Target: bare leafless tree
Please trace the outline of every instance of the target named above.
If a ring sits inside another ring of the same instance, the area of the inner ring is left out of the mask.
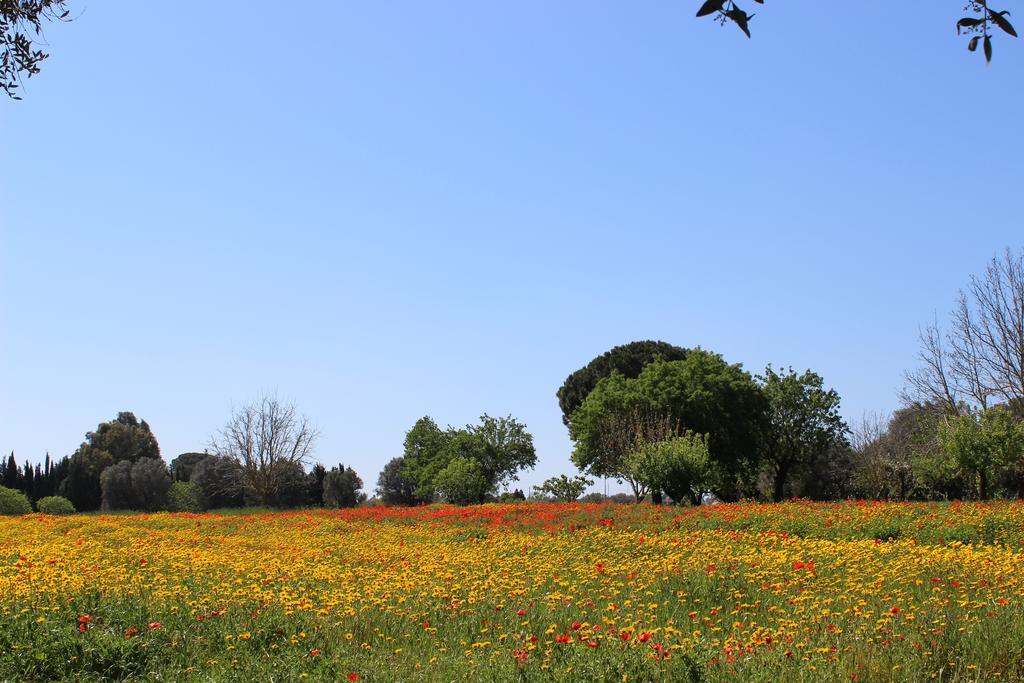
[[[967,290],[960,292],[949,330],[943,336],[937,323],[926,326],[920,334],[919,368],[907,374],[903,398],[908,405],[915,403],[943,405],[948,413],[955,414],[965,410],[986,409],[994,402],[1005,402],[1013,406],[1024,400],[1024,250],[1015,255],[1008,247],[1002,256],[994,256],[982,276],[972,276]]]
[[[289,470],[294,471],[295,465],[303,466],[308,461],[319,434],[306,417],[298,414],[294,404],[281,402],[276,396],[262,396],[250,404],[235,410],[227,423],[211,440],[211,449],[214,453],[232,458],[240,465],[246,486],[250,493],[265,503],[270,503],[276,499],[286,481]]]

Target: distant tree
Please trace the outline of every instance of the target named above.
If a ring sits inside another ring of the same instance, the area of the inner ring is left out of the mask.
[[[365,500],[366,496],[361,491],[363,484],[362,480],[352,468],[340,466],[333,468],[327,472],[323,482],[323,499],[326,508],[345,508],[354,507]]]
[[[458,505],[465,505],[482,502],[490,489],[490,484],[478,461],[474,459],[458,456],[450,461],[446,467],[437,475],[435,482],[436,487],[446,502]]]
[[[699,506],[705,492],[712,490],[714,473],[708,449],[708,438],[704,435],[688,433],[659,441],[642,443],[626,457],[626,465],[634,477],[643,482],[652,491],[664,491],[676,502],[688,502]]]
[[[197,486],[201,494],[203,509],[239,507],[243,505],[245,485],[244,474],[240,465],[233,459],[226,456],[211,455],[194,465],[190,482]]]
[[[248,493],[256,500],[265,505],[274,505],[282,495],[282,488],[293,474],[295,465],[302,467],[311,455],[318,433],[305,416],[299,415],[294,404],[283,403],[273,396],[262,396],[254,402],[234,411],[228,422],[211,440],[211,449],[216,454],[232,458],[241,468]]]
[[[496,500],[500,503],[513,503],[524,502],[526,501],[526,497],[524,493],[521,489],[516,489],[510,492],[507,491],[500,494]]]
[[[563,423],[568,426],[573,413],[601,380],[616,372],[628,379],[637,377],[645,365],[655,360],[673,361],[685,359],[688,350],[660,341],[637,341],[617,346],[590,361],[587,365],[569,375],[556,393],[563,416]]]
[[[764,435],[764,457],[772,479],[772,496],[775,501],[783,500],[788,481],[818,461],[834,453],[836,447],[845,445],[848,429],[839,412],[840,397],[834,389],[824,389],[822,377],[809,370],[798,374],[790,368],[784,372],[777,372],[769,365],[759,379],[768,404],[768,419]]]
[[[12,489],[21,489],[21,478],[20,471],[16,462],[13,450],[8,457],[6,463],[2,465],[3,468],[2,477],[0,477],[0,485]]]
[[[61,495],[68,498],[80,512],[99,509],[103,499],[100,475],[108,466],[121,462],[133,463],[143,458],[160,459],[159,444],[145,420],[139,421],[132,412],[123,411],[113,420],[99,424],[96,430],[86,433],[86,439],[71,457],[67,467],[67,472],[58,489]]]
[[[406,434],[403,455],[403,476],[415,484],[414,495],[417,501],[430,502],[436,494],[435,479],[438,473],[447,465],[449,456],[446,450],[448,443],[449,435],[440,429],[436,423],[427,415],[418,420]]]
[[[977,413],[969,413],[950,417],[940,426],[939,435],[943,447],[959,468],[977,479],[979,497],[986,501],[992,494],[990,485],[1000,470],[1019,466],[1024,456],[1024,426],[1006,406],[999,405]]]
[[[389,461],[382,470],[378,478],[376,493],[383,503],[387,505],[407,506],[414,505],[417,501],[415,494],[415,483],[405,475],[404,458],[396,457]]]
[[[106,511],[135,509],[136,505],[135,493],[131,480],[132,464],[129,460],[122,460],[107,467],[101,472],[100,481],[102,495],[101,508]]]
[[[513,480],[520,471],[533,468],[536,464],[537,458],[532,435],[526,430],[526,426],[511,416],[495,418],[485,414],[480,417],[480,425],[468,425],[464,431],[480,439],[484,447],[478,458],[482,471],[490,484],[491,490],[495,490]]]
[[[983,410],[998,400],[1012,407],[1024,404],[1024,250],[1015,254],[1008,247],[1001,257],[993,257],[982,276],[972,276],[966,292],[961,291],[947,331],[943,334],[937,322],[928,326],[920,333],[919,369],[906,374],[905,403],[930,403],[942,405],[950,415]]]
[[[171,462],[169,469],[173,480],[187,482],[191,477],[192,471],[196,464],[208,456],[208,453],[188,452],[177,455]]]
[[[133,491],[133,497],[138,509],[149,511],[165,509],[167,501],[167,494],[172,482],[167,467],[161,459],[144,458],[135,462],[131,468],[131,483]]]
[[[167,509],[173,512],[191,512],[196,513],[203,511],[202,493],[199,487],[194,483],[182,481],[174,481],[168,490],[167,499]]]
[[[306,478],[307,483],[306,487],[305,504],[309,506],[320,507],[324,506],[323,495],[323,483],[327,473],[327,469],[320,463],[316,463],[311,469]]]
[[[594,481],[583,476],[578,475],[571,478],[563,474],[546,480],[540,485],[533,487],[536,494],[549,496],[560,502],[571,502],[577,500],[589,486],[593,485]]]
[[[27,497],[23,492],[10,488],[4,486],[0,486],[0,515],[23,515],[32,513],[32,507]]]
[[[596,476],[610,476],[629,481],[638,497],[643,493],[641,483],[633,480],[625,463],[626,456],[641,442],[657,440],[640,433],[667,418],[679,430],[707,434],[717,496],[725,500],[734,500],[755,490],[759,451],[766,418],[767,402],[760,388],[741,366],[726,363],[719,355],[697,348],[689,351],[685,360],[650,362],[634,380],[615,372],[601,381],[571,417],[570,434],[575,444],[572,460],[583,471]]]

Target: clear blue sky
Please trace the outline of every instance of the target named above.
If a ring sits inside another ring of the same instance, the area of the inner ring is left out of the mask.
[[[293,401],[320,426],[319,460],[353,465],[371,490],[382,465],[400,452],[404,433],[420,415],[460,426],[484,412],[516,415],[535,435],[540,465],[521,480],[526,486],[573,468],[554,393],[567,374],[615,344],[647,338],[712,349],[756,372],[767,363],[814,369],[841,393],[846,417],[895,408],[903,371],[913,365],[919,324],[948,311],[958,290],[998,249],[1024,246],[1021,205],[1024,42],[998,36],[992,65],[969,53],[953,29],[962,2],[930,3],[912,20],[891,21],[892,3],[770,3],[757,9],[749,41],[736,29],[693,18],[698,2],[559,2],[155,3],[68,0],[76,21],[47,29],[52,56],[18,102],[0,102],[3,149],[0,182],[0,449],[32,460],[71,453],[96,424],[128,409],[151,422],[166,458],[203,447],[234,406],[269,390]]]

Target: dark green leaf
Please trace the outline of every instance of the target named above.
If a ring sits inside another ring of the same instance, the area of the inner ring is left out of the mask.
[[[956,25],[957,31],[958,36],[962,28],[972,28],[977,26],[983,23],[981,19],[965,17],[959,20]]]
[[[984,38],[983,48],[986,60],[987,63],[991,61],[992,53],[992,49],[990,37],[986,35]]]
[[[695,15],[698,17],[706,16],[722,10],[725,2],[725,0],[706,0]]]
[[[976,49],[980,36],[975,36],[970,39],[968,46],[968,50],[973,53]]]
[[[1010,23],[1003,15],[1009,12],[995,12],[989,9],[989,14],[992,20],[1005,32],[1012,36],[1017,37],[1017,34],[1014,28]]]
[[[748,15],[742,10],[737,7],[733,6],[733,8],[726,12],[726,16],[734,22],[745,34],[749,39],[751,36],[748,26],[749,20],[755,15]]]

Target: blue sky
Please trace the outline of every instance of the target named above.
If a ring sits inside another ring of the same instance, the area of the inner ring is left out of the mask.
[[[989,67],[954,34],[959,4],[921,10],[913,22],[890,22],[891,2],[772,4],[757,8],[750,41],[736,29],[693,18],[698,2],[548,2],[181,3],[71,2],[75,22],[46,30],[52,56],[18,102],[0,102],[4,147],[0,182],[0,449],[32,460],[71,453],[96,424],[128,409],[151,422],[166,458],[203,447],[235,406],[269,390],[294,401],[320,427],[319,460],[353,465],[371,489],[384,462],[400,453],[404,433],[421,414],[458,426],[483,413],[514,414],[534,433],[540,464],[521,479],[526,486],[571,469],[569,442],[554,395],[565,376],[615,344],[647,338],[712,349],[756,372],[769,363],[814,369],[841,393],[846,418],[895,408],[904,370],[913,366],[918,326],[950,309],[957,291],[998,249],[1024,246],[1021,207],[1024,43],[998,35]]]

